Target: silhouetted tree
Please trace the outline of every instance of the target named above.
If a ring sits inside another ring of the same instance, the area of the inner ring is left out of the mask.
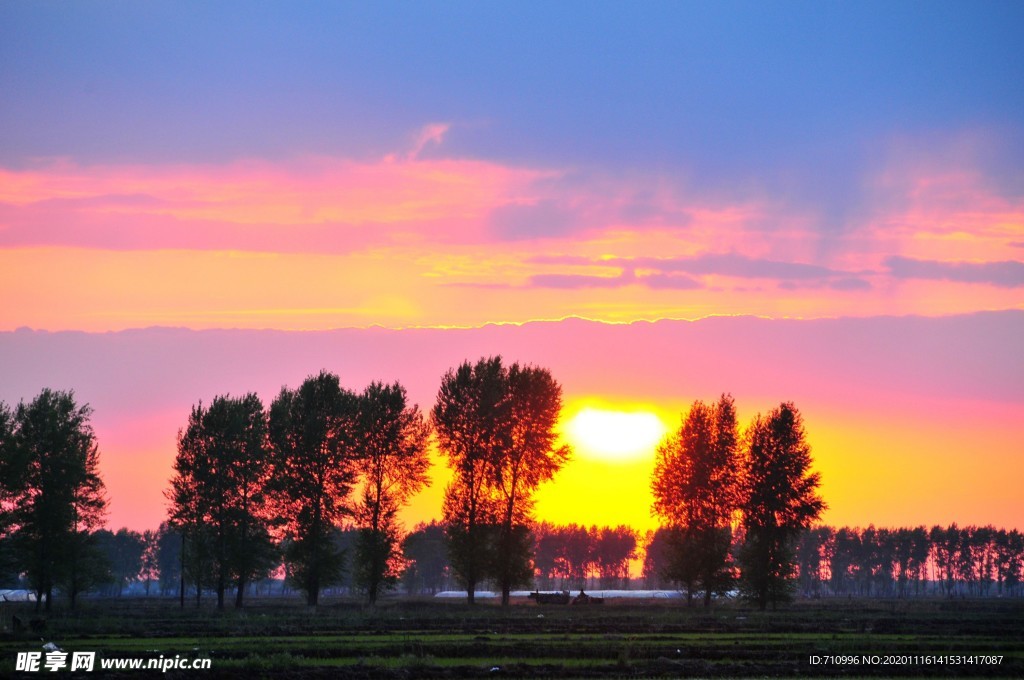
[[[1024,576],[1024,535],[1015,529],[1010,531],[1000,530],[996,539],[996,565],[998,588],[999,594],[1014,594]]]
[[[828,546],[832,538],[832,530],[828,527],[815,527],[802,533],[796,547],[796,558],[799,574],[800,591],[805,596],[817,597],[821,595],[822,574],[827,558]]]
[[[595,546],[591,534],[586,527],[575,524],[570,524],[558,528],[558,534],[561,544],[556,562],[558,572],[564,583],[574,589],[586,587],[588,578],[592,572],[595,561]]]
[[[108,582],[110,587],[105,590],[107,594],[118,597],[138,579],[142,566],[142,556],[145,549],[145,544],[141,533],[124,528],[120,528],[116,533],[105,529],[95,532],[95,539],[99,548],[104,555],[108,568]]]
[[[450,559],[454,573],[465,586],[469,603],[474,603],[476,586],[486,575],[500,509],[494,494],[494,476],[490,473],[494,451],[501,446],[507,401],[506,381],[500,358],[481,359],[475,366],[467,362],[445,374],[431,415],[440,448],[454,474],[445,492],[442,514],[448,535]]]
[[[540,484],[551,479],[568,459],[571,452],[567,445],[558,445],[555,430],[561,410],[561,387],[546,369],[514,363],[503,372],[506,385],[505,408],[501,414],[502,431],[498,444],[490,453],[490,467],[501,508],[500,523],[495,554],[494,574],[501,590],[501,604],[507,607],[512,587],[530,582],[533,570],[530,561],[532,543],[529,532],[534,493]]]
[[[427,592],[434,594],[445,587],[450,566],[448,559],[444,526],[435,522],[420,524],[406,536],[402,543],[403,554],[408,562],[403,576],[408,592]]]
[[[629,562],[636,556],[637,540],[636,532],[630,527],[621,525],[616,527],[603,527],[594,531],[595,544],[594,549],[595,560],[601,587],[606,589],[619,587],[629,581]]]
[[[179,435],[179,451],[175,463],[176,476],[172,480],[169,494],[171,518],[190,538],[194,556],[211,556],[218,608],[223,609],[226,589],[232,581],[236,586],[236,607],[242,606],[244,589],[251,578],[267,571],[272,561],[272,550],[264,517],[264,489],[267,473],[267,421],[261,402],[254,393],[241,398],[216,397],[207,409],[200,404],[192,409],[187,430]]]
[[[92,412],[88,405],[76,406],[73,393],[44,389],[31,403],[21,402],[13,411],[0,403],[0,486],[4,487],[1,500],[6,506],[5,518],[18,567],[26,576],[37,597],[37,609],[45,596],[46,610],[50,610],[54,587],[65,585],[73,609],[79,589],[77,578],[95,558],[95,548],[88,536],[101,525],[106,509],[105,489],[98,470],[98,447],[89,419]]]
[[[644,558],[641,574],[648,588],[662,588],[672,585],[685,584],[679,576],[679,571],[674,563],[679,553],[678,547],[680,530],[667,527],[660,527],[656,530],[648,533],[645,539]]]
[[[308,378],[297,390],[283,389],[270,408],[271,473],[270,483],[287,548],[286,554],[291,578],[306,592],[308,605],[317,605],[321,589],[335,580],[343,568],[343,556],[331,543],[331,533],[351,511],[346,502],[357,475],[356,432],[359,400],[355,394],[341,387],[337,376],[326,372]]]
[[[358,426],[358,448],[362,490],[355,515],[360,531],[356,546],[355,581],[367,590],[369,604],[374,604],[380,591],[394,583],[399,575],[397,513],[413,495],[423,489],[429,482],[428,474],[430,462],[427,451],[429,428],[417,406],[407,406],[406,390],[397,382],[391,385],[372,383],[360,396]]]
[[[159,579],[158,540],[158,532],[151,530],[145,530],[142,535],[144,546],[142,557],[142,562],[139,577],[144,586],[146,596],[150,595],[152,583]]]
[[[213,545],[207,519],[211,513],[208,495],[203,493],[200,480],[212,478],[212,467],[206,448],[208,443],[203,428],[203,410],[201,405],[192,408],[187,426],[177,434],[177,453],[173,466],[175,473],[170,482],[171,488],[164,494],[170,502],[168,509],[168,522],[181,537],[181,581],[180,590],[181,606],[184,607],[185,581],[191,583],[195,587],[196,607],[200,605],[204,585],[211,581]]]
[[[182,575],[181,568],[182,556],[181,552],[182,538],[179,530],[175,528],[170,522],[166,521],[161,523],[156,535],[157,550],[156,550],[160,592],[165,596],[177,591],[181,585]]]
[[[732,522],[740,503],[738,433],[734,402],[731,396],[723,394],[717,404],[708,405],[696,400],[677,432],[669,436],[658,448],[652,484],[654,512],[676,530],[670,543],[679,551],[673,562],[674,575],[686,584],[689,600],[696,585],[704,591],[704,604],[709,607],[713,593],[727,590],[732,580],[729,558]]]
[[[540,589],[552,588],[557,571],[557,562],[560,546],[559,536],[557,534],[557,527],[547,522],[536,523],[532,533],[534,540],[534,561],[535,575],[538,580]]]
[[[826,505],[817,492],[820,475],[811,472],[811,451],[806,439],[801,415],[793,404],[786,402],[765,416],[757,416],[746,433],[747,445],[743,478],[745,487],[742,502],[744,542],[740,552],[743,592],[762,609],[786,599],[794,569],[792,547],[797,536],[820,516]]]

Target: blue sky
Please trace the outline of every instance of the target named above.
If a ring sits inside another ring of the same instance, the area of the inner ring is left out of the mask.
[[[864,160],[865,149],[892,134],[940,134],[984,126],[1000,129],[1013,140],[1019,163],[1024,73],[1024,5],[1018,2],[753,3],[749,2],[366,3],[6,2],[0,5],[0,89],[7,94],[0,115],[0,161],[13,165],[40,156],[71,156],[87,162],[276,157],[301,153],[374,154],[391,148],[425,121],[452,121],[450,152],[528,162],[674,167],[729,183],[739,174],[761,178],[779,169],[822,167],[839,172]]]

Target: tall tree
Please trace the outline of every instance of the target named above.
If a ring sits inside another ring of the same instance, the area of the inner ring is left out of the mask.
[[[570,457],[571,451],[567,445],[559,445],[555,429],[561,412],[562,388],[546,369],[514,363],[504,373],[506,407],[501,414],[501,433],[496,446],[490,451],[490,466],[501,509],[493,572],[501,589],[501,604],[507,607],[512,587],[529,581],[533,574],[530,558],[532,547],[529,531],[533,505],[533,495],[540,484],[551,479]]]
[[[250,579],[268,568],[270,561],[270,546],[264,511],[264,488],[267,470],[267,423],[262,404],[255,394],[239,398],[219,395],[206,409],[200,404],[193,408],[186,431],[179,434],[179,451],[175,463],[176,476],[172,480],[169,494],[171,518],[188,538],[189,552],[198,565],[210,557],[213,569],[212,578],[216,590],[218,608],[223,609],[226,589],[232,581],[236,587],[235,607],[242,606],[244,590]],[[197,591],[201,589],[201,571],[195,571]]]
[[[532,543],[529,530],[534,492],[541,483],[552,478],[570,456],[570,448],[558,444],[555,429],[561,409],[561,387],[546,369],[516,364],[504,367],[501,357],[490,357],[471,365],[468,361],[445,375],[432,415],[439,442],[455,475],[446,493],[444,515],[448,524],[453,566],[466,585],[470,603],[476,583],[483,575],[494,575],[502,591],[502,604],[507,606],[512,586],[529,581],[534,571],[530,562]]]
[[[212,479],[214,475],[211,460],[207,450],[209,443],[205,434],[203,422],[205,411],[200,404],[192,408],[186,428],[179,430],[177,440],[177,453],[173,466],[175,473],[170,482],[170,489],[164,493],[170,503],[168,510],[168,524],[180,537],[180,603],[183,608],[187,581],[194,587],[197,608],[201,603],[203,589],[212,579],[213,542],[208,520],[211,513],[209,493],[204,493],[204,486],[201,480]]]
[[[474,603],[476,585],[485,577],[499,510],[493,491],[493,477],[490,469],[493,450],[500,445],[501,425],[507,405],[504,372],[500,357],[479,360],[475,365],[465,362],[444,376],[431,416],[440,448],[454,474],[445,492],[442,514],[448,533],[450,559],[454,573],[465,586],[469,603]]]
[[[44,597],[47,610],[51,607],[54,587],[62,584],[68,587],[72,608],[78,593],[75,577],[95,556],[95,547],[87,537],[101,525],[106,511],[104,486],[98,470],[98,447],[89,419],[92,412],[88,405],[77,406],[73,393],[44,389],[31,403],[21,402],[13,412],[0,404],[0,478],[13,549],[19,567],[26,575],[37,596],[37,608]]]
[[[429,428],[417,406],[407,406],[406,390],[397,382],[391,385],[375,382],[368,386],[360,397],[358,427],[358,449],[362,491],[356,511],[356,522],[360,529],[356,550],[356,582],[366,588],[370,605],[374,605],[381,590],[395,582],[400,572],[398,548],[399,532],[397,513],[412,496],[427,485],[430,462],[427,451]]]
[[[224,487],[222,517],[224,547],[222,563],[227,565],[221,572],[233,581],[235,588],[235,607],[242,607],[245,590],[252,580],[264,577],[276,562],[276,556],[268,529],[268,513],[266,491],[269,473],[268,426],[267,416],[259,397],[251,392],[244,397],[235,399],[225,397],[219,404],[215,398],[209,413],[214,436],[220,435],[217,454],[222,460]]]
[[[343,554],[331,544],[332,530],[338,527],[342,519],[351,514],[348,497],[357,475],[356,437],[359,400],[354,393],[341,387],[337,376],[326,372],[308,378],[297,390],[283,389],[270,408],[271,473],[270,484],[287,549],[286,556],[291,577],[306,592],[308,605],[316,606],[322,588],[337,578],[343,566]]]
[[[688,601],[697,587],[704,591],[704,605],[709,607],[713,593],[728,589],[731,579],[729,561],[732,522],[740,504],[738,432],[734,402],[730,395],[722,395],[717,404],[708,405],[696,400],[678,429],[658,447],[652,485],[654,512],[671,528],[669,548],[678,553],[672,560],[674,577],[687,585]]]
[[[746,433],[747,447],[744,465],[744,492],[742,505],[744,540],[740,553],[742,590],[762,609],[787,599],[794,571],[793,544],[797,537],[817,519],[827,506],[817,492],[820,481],[819,473],[811,473],[811,449],[806,439],[802,416],[792,403],[785,402],[764,417],[757,416]]]

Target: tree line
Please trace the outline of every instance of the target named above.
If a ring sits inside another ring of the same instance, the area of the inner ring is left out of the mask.
[[[192,407],[178,437],[166,522],[155,533],[100,530],[107,507],[88,406],[77,407],[72,393],[45,390],[30,403],[0,409],[0,574],[19,574],[48,608],[55,588],[68,595],[72,607],[78,594],[94,588],[115,595],[137,580],[166,594],[174,585],[180,601],[212,591],[222,609],[231,591],[239,608],[252,584],[274,577],[305,593],[307,604],[316,605],[323,589],[340,584],[362,591],[370,604],[401,579],[408,590],[432,591],[455,582],[463,586],[471,603],[480,584],[493,584],[507,605],[513,587],[613,587],[630,584],[630,563],[643,554],[645,580],[670,584],[710,604],[714,596],[737,589],[762,608],[786,599],[796,587],[805,594],[908,594],[940,581],[947,592],[988,593],[992,586],[1015,593],[1021,572],[1020,534],[988,528],[909,530],[811,528],[824,509],[800,412],[786,401],[740,430],[732,397],[724,394],[716,403],[695,402],[657,449],[652,484],[653,511],[663,526],[643,539],[628,527],[557,526],[534,521],[533,500],[538,485],[553,478],[572,454],[555,432],[562,405],[561,387],[546,369],[491,357],[461,364],[443,375],[434,406],[425,414],[409,402],[402,384],[373,382],[359,393],[342,386],[338,376],[323,370],[294,389],[284,387],[266,408],[257,395],[221,396]],[[444,493],[441,522],[418,526],[403,537],[397,518],[399,510],[428,483],[428,449],[433,440],[454,474]]]
[[[803,533],[796,545],[796,592],[804,598],[853,597],[863,598],[1024,597],[1024,537],[1018,530],[955,525],[890,529],[817,526]],[[537,522],[531,528],[534,572],[532,586],[541,590],[644,589],[686,590],[686,585],[673,578],[672,557],[666,550],[670,530],[663,528],[641,535],[628,526],[605,527]],[[87,590],[104,597],[136,596],[173,598],[179,594],[181,535],[165,521],[156,531],[97,530],[94,541],[99,550],[98,569]],[[401,573],[395,586],[410,595],[431,595],[460,587],[450,563],[444,524],[433,521],[415,526],[401,539]],[[330,587],[332,593],[349,595],[364,592],[354,577],[355,547],[359,531],[351,527],[332,532],[332,541],[343,556],[343,570]],[[264,596],[292,596],[294,591],[283,580],[280,562],[251,581],[247,591]],[[0,573],[0,587],[17,586],[17,573]],[[643,566],[635,577],[628,568],[634,560]],[[204,580],[207,589],[213,577]]]
[[[955,597],[1015,596],[1021,594],[1024,575],[1024,536],[1017,530],[998,529],[992,526],[960,526],[953,524],[946,527],[881,528],[817,527],[805,533],[796,546],[799,590],[806,596],[910,597],[933,596]]]

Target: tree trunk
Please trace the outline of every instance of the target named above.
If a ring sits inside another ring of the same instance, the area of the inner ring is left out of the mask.
[[[246,587],[246,580],[244,575],[240,575],[238,581],[235,602],[235,608],[242,608],[243,604],[243,597],[244,591]]]
[[[467,603],[471,605],[475,604],[475,596],[476,578],[472,577],[467,579]]]
[[[185,606],[185,548],[186,544],[184,531],[182,531],[181,536],[180,565],[179,591],[180,607],[183,610]]]
[[[217,610],[224,611],[225,595],[226,588],[224,572],[221,570],[218,575],[217,590]]]

